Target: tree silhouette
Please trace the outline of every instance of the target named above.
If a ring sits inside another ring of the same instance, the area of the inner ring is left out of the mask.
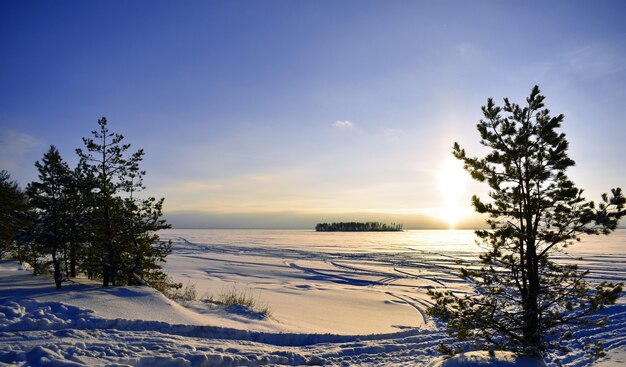
[[[83,171],[83,164],[79,163],[73,170],[70,170],[64,178],[64,196],[65,212],[64,231],[67,243],[64,248],[63,258],[65,274],[72,278],[76,277],[79,271],[78,266],[84,264],[87,242],[86,240],[89,229],[88,223],[89,213],[89,206],[88,199],[89,195],[87,181]]]
[[[9,256],[14,256],[23,261],[23,250],[19,240],[20,234],[23,234],[30,226],[28,218],[29,205],[25,193],[19,188],[17,183],[11,180],[10,174],[4,170],[0,170],[0,259]]]
[[[136,167],[129,172],[131,182],[129,196],[123,200],[123,206],[125,222],[122,237],[127,244],[121,255],[128,284],[143,283],[161,283],[165,281],[166,275],[161,269],[160,263],[164,262],[166,257],[171,251],[171,242],[160,241],[157,231],[171,227],[162,217],[164,198],[158,200],[153,197],[142,199],[135,197],[139,190],[143,189],[143,172]]]
[[[160,271],[160,264],[169,252],[169,245],[161,242],[155,231],[169,227],[162,218],[163,199],[149,198],[141,201],[133,195],[143,188],[142,176],[146,173],[138,168],[144,154],[142,149],[129,153],[130,144],[123,144],[123,136],[109,131],[106,118],[102,117],[98,122],[100,130],[92,131],[93,138],[82,138],[87,150],[77,149],[77,153],[81,159],[84,181],[88,188],[85,196],[89,218],[88,222],[90,246],[87,250],[87,266],[90,277],[102,276],[104,286],[142,282],[145,278],[164,277]]]
[[[32,204],[36,209],[36,220],[40,227],[36,239],[43,248],[45,253],[51,256],[54,272],[54,279],[56,288],[61,288],[62,274],[62,255],[66,250],[66,243],[67,239],[66,232],[67,215],[69,206],[65,196],[67,180],[70,174],[70,170],[68,166],[62,159],[56,147],[52,146],[44,155],[41,162],[37,161],[35,165],[39,173],[39,181],[30,183],[26,190]]]
[[[586,234],[608,234],[616,228],[618,221],[624,214],[624,198],[619,188],[611,190],[611,196],[604,194],[599,205],[585,201],[581,192],[565,173],[575,162],[567,156],[568,144],[564,134],[557,131],[564,119],[563,115],[552,117],[543,104],[544,97],[535,85],[524,107],[504,99],[504,107],[496,106],[491,98],[482,109],[484,117],[477,126],[482,144],[491,150],[484,158],[472,158],[455,142],[453,149],[454,156],[464,162],[464,166],[474,179],[488,183],[490,201],[483,201],[476,196],[472,199],[476,212],[488,214],[490,229],[476,231],[479,241],[488,246],[488,251],[481,255],[482,265],[479,269],[464,269],[463,274],[474,282],[476,294],[460,296],[450,291],[430,291],[435,303],[428,312],[446,321],[449,332],[462,340],[475,340],[480,348],[514,350],[539,357],[550,349],[559,347],[561,341],[572,337],[567,328],[601,321],[595,312],[616,301],[622,289],[621,285],[607,282],[592,285],[585,278],[588,272],[580,269],[574,264],[556,263],[551,258],[552,254],[570,245]]]

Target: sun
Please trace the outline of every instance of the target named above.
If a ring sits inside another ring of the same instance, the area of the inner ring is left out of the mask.
[[[443,204],[438,211],[438,215],[449,223],[450,228],[454,228],[459,221],[467,215],[467,209],[463,202],[462,203],[466,189],[468,180],[468,174],[464,171],[461,163],[453,158],[448,158],[441,166],[437,173],[437,186],[443,200]]]

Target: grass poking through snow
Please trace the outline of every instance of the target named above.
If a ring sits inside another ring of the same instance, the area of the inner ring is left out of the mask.
[[[167,292],[163,292],[167,297],[171,299],[184,306],[188,306],[197,300],[197,294],[195,284],[189,283],[189,282],[184,286],[180,283],[177,284],[181,286],[167,288]]]
[[[255,296],[250,289],[240,290],[235,286],[231,286],[230,288],[224,290],[216,297],[213,295],[206,296],[204,299],[205,302],[222,305],[226,307],[239,307],[243,308],[249,312],[259,314],[266,318],[271,317],[272,312],[270,307],[267,303],[260,301],[260,294]]]
[[[189,282],[185,285],[173,282],[168,277],[161,287],[154,287],[160,291],[168,298],[186,307],[190,306],[197,301],[218,305],[236,312],[242,312],[260,318],[268,318],[272,316],[272,311],[270,307],[266,302],[262,302],[260,298],[260,294],[255,294],[251,289],[240,290],[234,285],[229,288],[225,289],[218,295],[206,294],[199,300],[195,284]]]

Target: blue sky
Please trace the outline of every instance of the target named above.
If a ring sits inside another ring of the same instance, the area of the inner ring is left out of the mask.
[[[0,9],[0,166],[23,185],[37,177],[33,163],[54,143],[69,162],[76,162],[73,151],[105,115],[112,130],[123,134],[133,147],[146,149],[147,195],[166,196],[166,213],[175,226],[242,227],[306,227],[318,221],[355,218],[399,220],[413,227],[445,225],[446,204],[469,210],[468,197],[485,189],[460,177],[453,203],[446,203],[441,175],[450,165],[450,146],[457,140],[470,152],[481,153],[475,126],[487,97],[522,101],[535,83],[541,87],[553,112],[567,115],[563,129],[571,142],[571,157],[577,161],[571,177],[594,198],[604,191],[626,183],[623,106],[626,101],[626,6],[620,1],[579,2],[447,1],[204,1],[200,2],[110,1],[2,1]]]

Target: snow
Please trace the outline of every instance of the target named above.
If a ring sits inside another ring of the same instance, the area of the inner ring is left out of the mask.
[[[263,365],[406,366],[540,366],[537,361],[526,361],[511,355],[466,354],[446,361],[437,351],[438,344],[452,341],[443,327],[423,313],[430,302],[424,292],[431,287],[446,287],[461,292],[468,290],[468,285],[456,275],[460,266],[471,266],[479,249],[465,244],[464,233],[446,239],[452,245],[446,249],[432,233],[405,233],[364,237],[360,234],[312,237],[310,233],[270,231],[219,231],[211,232],[171,230],[164,236],[173,240],[175,250],[168,261],[166,270],[179,281],[196,285],[199,294],[217,294],[231,286],[247,290],[271,307],[271,317],[265,317],[235,308],[230,309],[199,301],[184,308],[148,287],[120,287],[107,289],[85,279],[78,279],[57,291],[48,276],[34,276],[25,267],[12,262],[0,262],[0,365],[39,366],[255,366]],[[603,310],[610,318],[607,328],[593,328],[577,333],[577,340],[602,340],[610,357],[594,363],[574,341],[570,345],[571,352],[568,356],[553,355],[546,359],[547,365],[555,365],[555,356],[567,367],[614,367],[626,362],[626,303],[622,302]],[[626,280],[626,251],[623,247],[624,232],[612,242],[601,245],[610,253],[595,250],[598,246],[581,246],[579,252],[561,256],[564,261],[583,255],[582,265],[590,268],[595,279]]]
[[[522,356],[509,352],[495,351],[492,354],[482,351],[464,353],[459,355],[445,360],[435,365],[437,367],[518,367],[545,367],[546,365],[544,361]]]
[[[175,241],[176,251],[168,259],[166,270],[175,280],[185,284],[192,281],[196,286],[199,294],[217,294],[234,285],[242,290],[253,289],[262,302],[270,303],[275,321],[275,330],[297,332],[353,334],[391,333],[412,328],[434,329],[434,322],[426,318],[423,312],[430,302],[425,290],[439,286],[451,286],[460,291],[469,291],[467,284],[457,276],[460,265],[474,258],[479,249],[460,244],[468,240],[472,243],[473,233],[463,232],[459,238],[452,238],[454,252],[444,256],[437,252],[429,251],[432,247],[415,249],[412,243],[434,242],[430,234],[424,239],[413,240],[388,233],[349,234],[345,233],[323,233],[292,231],[210,231],[211,243],[194,231],[172,230],[165,237]],[[256,327],[247,323],[244,327]]]

